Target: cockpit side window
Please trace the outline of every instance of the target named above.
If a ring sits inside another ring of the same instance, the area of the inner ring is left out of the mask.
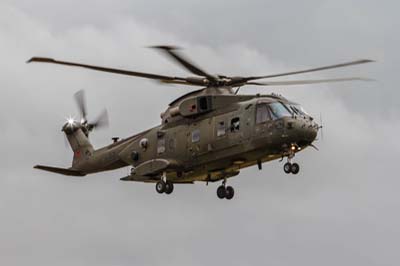
[[[259,104],[257,105],[256,116],[256,122],[257,124],[264,123],[270,120],[271,120],[271,118],[268,106],[266,105],[268,104]]]

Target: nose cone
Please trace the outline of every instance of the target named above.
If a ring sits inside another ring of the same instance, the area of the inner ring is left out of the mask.
[[[300,146],[306,146],[310,144],[316,139],[318,132],[318,130],[319,126],[309,118],[294,118],[296,119],[290,121],[288,124],[288,129],[287,131],[290,138],[293,142],[298,144]]]
[[[315,123],[311,125],[310,125],[307,127],[306,128],[304,134],[306,140],[310,141],[311,144],[316,138],[318,133],[318,128],[319,128],[317,124]]]

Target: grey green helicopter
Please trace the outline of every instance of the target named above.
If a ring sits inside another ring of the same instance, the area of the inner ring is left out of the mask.
[[[57,60],[43,57],[33,57],[27,63],[38,62],[86,68],[92,70],[156,80],[162,83],[201,87],[182,96],[170,103],[167,108],[161,115],[161,124],[124,139],[114,138],[112,143],[96,150],[89,140],[89,134],[93,129],[102,127],[109,124],[106,111],[96,120],[91,122],[87,120],[87,111],[83,90],[75,94],[82,120],[78,121],[71,119],[63,125],[62,130],[66,136],[73,152],[72,167],[66,168],[38,165],[33,168],[70,176],[82,176],[129,166],[131,173],[120,180],[153,183],[158,193],[172,194],[175,184],[192,184],[197,181],[210,182],[223,181],[217,190],[218,198],[231,200],[234,196],[235,190],[226,183],[230,177],[239,175],[241,169],[256,165],[261,170],[264,162],[286,158],[283,169],[286,174],[297,174],[300,170],[299,164],[294,161],[295,155],[309,147],[315,147],[313,143],[321,126],[317,124],[314,118],[305,111],[301,105],[276,94],[259,94],[253,95],[239,94],[239,89],[246,85],[265,86],[283,86],[352,81],[366,81],[370,79],[354,77],[308,80],[258,82],[268,79],[346,67],[373,62],[367,59],[284,73],[255,76],[235,76],[213,75],[197,66],[181,54],[176,47],[166,46],[156,46],[152,48],[158,49],[194,75],[190,77],[169,76],[111,68]]]

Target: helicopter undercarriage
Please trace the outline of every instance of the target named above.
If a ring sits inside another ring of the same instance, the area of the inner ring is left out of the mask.
[[[281,158],[281,162],[286,156],[287,161],[284,165],[283,169],[286,174],[298,174],[300,170],[299,164],[293,161],[296,153],[304,149],[305,147],[301,148],[296,144],[291,144],[280,154],[270,155],[261,159],[248,161],[244,162],[240,165],[235,166],[230,169],[218,170],[209,173],[204,177],[199,176],[197,177],[192,176],[186,180],[185,179],[179,180],[170,177],[169,181],[167,172],[163,172],[158,181],[156,178],[152,183],[155,183],[155,189],[160,194],[171,194],[174,190],[174,183],[192,183],[195,181],[203,181],[208,183],[211,182],[217,182],[222,180],[222,184],[217,189],[216,193],[218,198],[230,200],[234,197],[235,191],[233,187],[227,185],[227,179],[239,174],[241,169],[252,166],[257,165],[259,170],[262,170],[262,163]]]
[[[171,181],[166,180],[165,175],[163,175],[161,179],[162,180],[157,181],[155,185],[155,189],[159,194],[163,194],[164,193],[168,195],[172,193],[174,189],[174,183]],[[234,190],[232,186],[227,186],[227,177],[225,177],[222,183],[223,184],[219,186],[217,190],[217,194],[218,198],[231,200],[234,196]]]

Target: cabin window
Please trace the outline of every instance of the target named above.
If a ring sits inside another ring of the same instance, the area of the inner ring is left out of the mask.
[[[176,144],[175,138],[170,138],[168,142],[168,147],[170,151],[174,151],[175,150]]]
[[[203,96],[198,98],[197,103],[199,108],[199,112],[205,112],[211,110],[211,105],[212,105],[211,101],[211,97],[209,96]]]
[[[270,120],[271,120],[271,118],[269,110],[267,105],[265,104],[259,104],[258,106],[257,104],[256,118],[256,122],[257,124],[262,123],[264,123]]]
[[[217,137],[220,137],[225,135],[226,133],[225,122],[223,121],[221,121],[217,123]]]
[[[231,120],[230,131],[232,132],[236,132],[240,130],[240,118],[238,117],[236,117]]]
[[[192,132],[192,143],[195,143],[200,141],[200,131],[201,130],[197,129],[193,131]]]
[[[201,97],[199,100],[200,111],[201,110],[208,110],[208,106],[207,99],[206,97]]]
[[[164,153],[165,151],[165,137],[160,137],[159,139],[158,137],[157,149],[157,153],[160,154]]]

